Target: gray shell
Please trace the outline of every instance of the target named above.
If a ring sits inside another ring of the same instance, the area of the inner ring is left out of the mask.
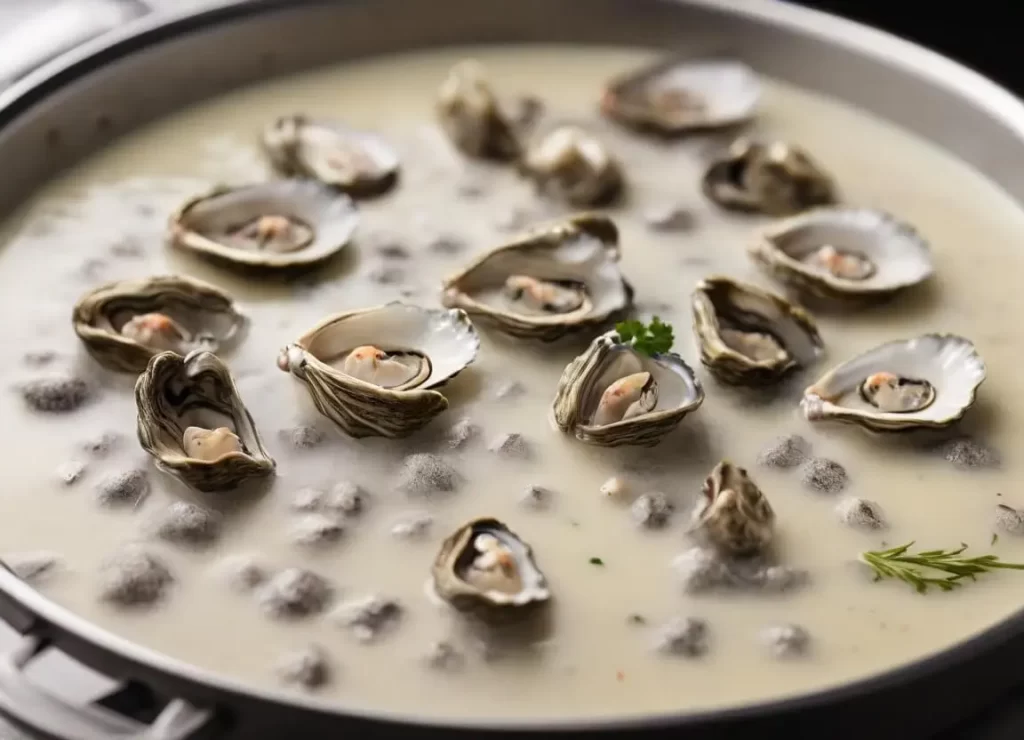
[[[623,176],[621,166],[598,138],[578,127],[562,126],[553,130],[527,149],[520,163],[520,170],[534,181],[539,191],[576,207],[585,207],[606,205],[615,199],[623,189]]]
[[[264,448],[252,418],[240,398],[227,366],[209,351],[196,350],[184,357],[172,352],[164,352],[152,358],[146,370],[136,381],[135,393],[138,416],[138,438],[143,449],[155,458],[157,467],[202,493],[229,491],[250,480],[264,478],[274,473],[275,463]],[[244,451],[230,453],[210,462],[185,456],[182,441],[185,429],[193,425],[209,428],[227,426],[240,438]]]
[[[467,59],[454,65],[441,85],[438,93],[437,110],[441,126],[455,147],[467,156],[498,161],[510,161],[519,158],[522,148],[515,126],[505,114],[497,97],[487,81],[484,67],[477,60]]]
[[[212,285],[195,279],[181,276],[159,276],[136,280],[126,280],[105,285],[86,294],[75,304],[72,320],[74,330],[94,359],[109,370],[139,374],[145,370],[151,358],[161,352],[120,334],[120,326],[134,316],[155,312],[167,314],[192,334],[183,350],[204,349],[215,352],[232,346],[240,339],[248,322],[229,295]]]
[[[746,470],[726,461],[721,461],[706,479],[702,489],[702,494],[693,513],[694,524],[693,529],[717,548],[731,555],[747,556],[759,553],[769,546],[774,536],[775,514],[768,500],[749,476]]]

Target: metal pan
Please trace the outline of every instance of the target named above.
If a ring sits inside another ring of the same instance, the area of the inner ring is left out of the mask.
[[[434,0],[232,0],[200,13],[172,17],[152,15],[83,45],[33,71],[0,94],[0,213],[14,206],[42,181],[144,122],[239,85],[341,59],[448,44],[522,41],[646,45],[700,54],[729,52],[765,74],[848,101],[918,133],[984,172],[1024,202],[1024,106],[1006,91],[959,65],[893,37],[816,12],[762,0]],[[619,721],[556,723],[516,719],[446,723],[287,696],[253,689],[128,642],[55,605],[7,571],[0,568],[0,617],[23,635],[17,649],[0,659],[0,713],[40,736],[71,740],[216,738],[227,740],[374,736],[449,740],[627,732],[648,737],[726,738],[779,733],[794,738],[923,738],[981,708],[984,701],[1005,693],[1016,679],[1005,667],[1024,662],[1024,613],[938,655],[876,677],[811,695],[724,711],[655,716]],[[25,669],[48,646],[124,683],[125,688],[97,706],[80,707],[56,698],[26,678]]]

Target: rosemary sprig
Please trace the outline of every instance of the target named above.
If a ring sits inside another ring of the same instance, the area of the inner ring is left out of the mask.
[[[920,593],[925,593],[931,585],[943,591],[950,591],[963,585],[964,579],[976,580],[976,576],[998,569],[1024,570],[1024,564],[1002,562],[997,555],[963,556],[968,546],[962,543],[958,549],[924,551],[914,554],[908,552],[914,542],[882,551],[868,551],[861,554],[860,560],[874,570],[876,581],[888,578],[899,579],[911,585]],[[948,574],[944,576],[931,575],[929,571]]]

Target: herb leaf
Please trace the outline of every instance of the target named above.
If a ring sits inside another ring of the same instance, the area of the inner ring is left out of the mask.
[[[1002,562],[997,555],[968,556],[962,555],[967,549],[966,543],[955,549],[923,551],[915,554],[909,552],[914,542],[887,550],[863,552],[859,559],[874,571],[876,581],[891,578],[901,580],[914,587],[917,592],[924,593],[932,586],[944,591],[950,591],[963,585],[965,579],[976,580],[976,576],[999,569],[1024,570],[1024,564]],[[948,575],[940,576],[935,573],[944,573]]]
[[[599,557],[591,557],[588,562],[593,565],[602,566],[604,565],[604,561]]]
[[[651,356],[668,352],[674,343],[674,332],[672,326],[662,321],[658,316],[654,316],[650,324],[645,326],[642,322],[635,320],[628,320],[616,324],[615,329],[621,340],[625,343],[632,342],[633,348],[640,352]]]

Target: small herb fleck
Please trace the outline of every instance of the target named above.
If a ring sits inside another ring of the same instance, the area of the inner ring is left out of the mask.
[[[646,624],[646,619],[643,615],[636,613],[628,615],[628,619],[629,623],[636,625],[641,625]]]
[[[993,533],[991,539],[990,543],[991,545],[995,545],[998,541],[999,537],[998,538],[998,533]]]
[[[628,320],[616,324],[615,329],[621,340],[625,343],[632,343],[633,348],[642,353],[651,356],[668,352],[672,347],[674,340],[674,332],[672,326],[661,321],[658,316],[654,316],[648,326],[637,320]]]
[[[588,562],[593,565],[602,566],[604,565],[604,561],[599,557],[591,557]]]

